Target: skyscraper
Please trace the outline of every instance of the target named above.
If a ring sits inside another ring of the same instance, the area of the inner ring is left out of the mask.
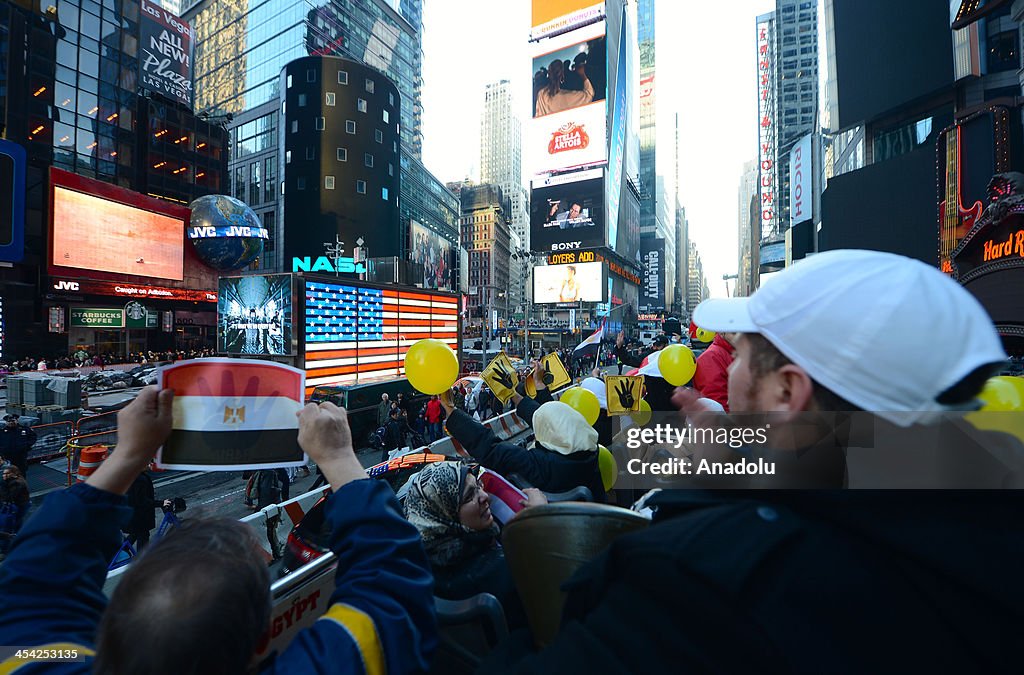
[[[759,251],[760,234],[754,232],[756,220],[756,209],[758,194],[758,166],[756,161],[752,160],[744,164],[738,192],[738,277],[735,294],[740,297],[750,295],[756,287],[757,260]]]
[[[482,183],[500,185],[503,194],[510,204],[509,222],[511,231],[516,235],[513,239],[521,249],[529,250],[529,208],[527,195],[522,183],[522,125],[520,119],[513,114],[514,109],[510,82],[506,79],[486,85],[480,131],[480,171]],[[516,256],[510,261],[510,277],[515,281],[509,289],[510,306],[514,308],[522,304],[526,298],[522,292],[520,281],[528,263],[527,259]]]
[[[761,239],[779,241],[790,226],[789,191],[789,153],[798,140],[816,130],[818,113],[818,26],[817,3],[813,0],[776,0],[776,11],[757,17],[758,74],[761,180]]]
[[[676,242],[675,229],[675,182],[677,175],[677,132],[678,117],[672,118],[663,115],[659,126],[656,91],[656,0],[638,0],[639,71],[639,98],[640,102],[639,129],[639,168],[641,195],[640,225],[642,238],[664,238],[667,259],[674,262]],[[674,289],[666,289],[669,295],[666,306],[671,304]],[[674,274],[674,264],[670,273]]]

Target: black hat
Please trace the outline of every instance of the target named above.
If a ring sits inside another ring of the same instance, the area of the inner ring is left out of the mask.
[[[669,341],[667,336],[663,334],[658,334],[660,335],[655,336],[653,340],[653,346],[662,346],[667,345]]]

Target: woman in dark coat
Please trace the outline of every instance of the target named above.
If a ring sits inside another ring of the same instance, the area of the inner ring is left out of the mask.
[[[557,493],[571,490],[581,485],[587,485],[596,501],[604,502],[605,495],[598,465],[598,434],[576,410],[561,402],[549,401],[542,405],[536,400],[516,394],[517,415],[534,429],[536,442],[531,449],[509,442],[499,440],[491,430],[461,411],[455,410],[447,396],[441,400],[448,414],[446,427],[449,433],[475,459],[483,466],[509,478],[516,474],[534,487],[546,492]],[[534,377],[539,401],[548,396],[542,377]]]

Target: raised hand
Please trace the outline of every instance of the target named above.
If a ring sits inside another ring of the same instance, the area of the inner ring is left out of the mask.
[[[515,384],[513,374],[505,368],[503,364],[499,363],[495,365],[495,373],[494,377],[497,382],[509,389],[513,389]]]
[[[627,380],[620,380],[616,386],[615,391],[618,396],[621,407],[625,409],[630,409],[634,406],[635,400],[630,386]]]

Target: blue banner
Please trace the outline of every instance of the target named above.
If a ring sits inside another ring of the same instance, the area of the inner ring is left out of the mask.
[[[625,127],[626,83],[627,79],[625,50],[626,32],[625,18],[620,23],[620,33],[617,46],[618,52],[615,91],[612,112],[610,141],[607,201],[609,210],[608,227],[608,246],[614,249],[617,243],[617,236],[620,196],[622,188],[622,169],[624,158]]]
[[[10,141],[0,139],[0,261],[19,262],[24,258],[24,229],[26,182],[26,153],[23,147]]]

